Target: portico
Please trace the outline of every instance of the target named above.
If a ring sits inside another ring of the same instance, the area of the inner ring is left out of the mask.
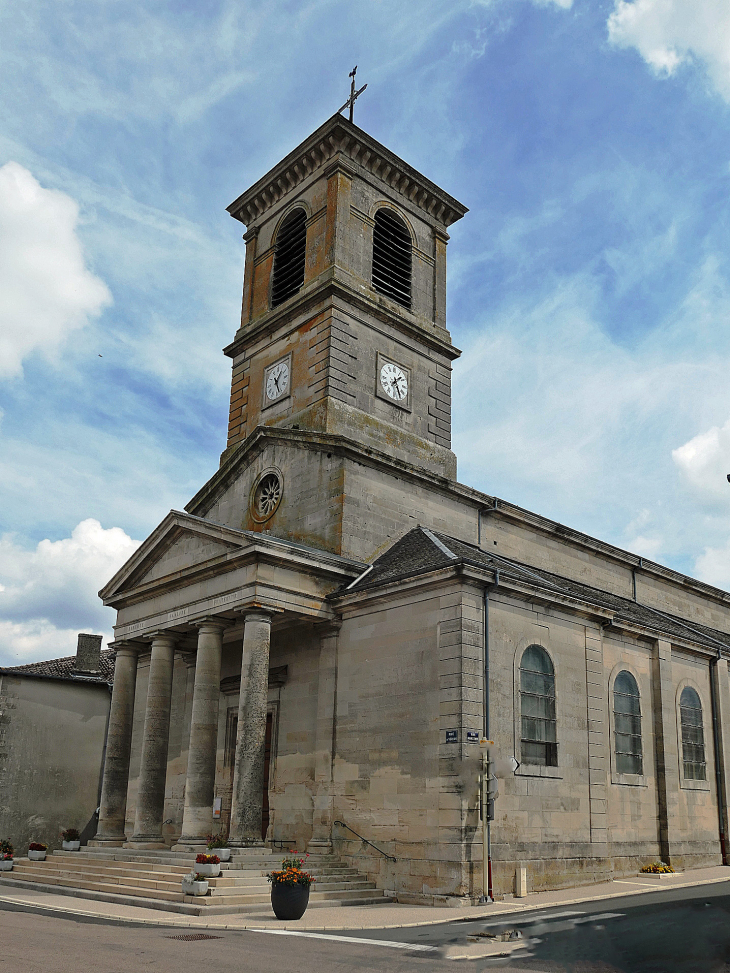
[[[175,837],[178,847],[193,850],[204,846],[210,833],[222,824],[213,818],[217,779],[232,773],[229,806],[221,810],[228,820],[231,846],[263,845],[262,824],[272,631],[286,641],[288,632],[307,631],[311,643],[316,626],[328,634],[321,640],[325,657],[332,655],[331,639],[338,622],[326,596],[362,572],[363,564],[302,545],[215,524],[181,512],[172,512],[100,595],[117,609],[119,621],[115,631],[118,665],[113,694],[98,830],[93,844],[151,849],[168,847]],[[171,721],[182,721],[186,755],[181,821],[170,818]],[[234,739],[230,740],[231,707],[221,721],[222,689],[221,676],[224,659],[229,671],[240,650],[239,687]],[[133,829],[129,829],[128,784],[135,727],[139,743]],[[184,693],[192,676],[192,698],[187,715],[184,699],[175,700],[175,666],[185,668]],[[325,809],[318,807],[318,840],[326,839],[329,828]],[[327,749],[325,715],[318,721],[318,746]],[[229,748],[220,767],[220,748]]]

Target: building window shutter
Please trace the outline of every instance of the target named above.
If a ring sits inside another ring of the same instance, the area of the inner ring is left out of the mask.
[[[412,247],[410,235],[406,226],[402,219],[388,209],[381,209],[376,213],[374,223],[372,280],[373,288],[406,308],[411,309]]]
[[[706,781],[706,766],[704,740],[702,706],[698,693],[690,686],[683,688],[680,698],[680,714],[684,779]]]
[[[298,292],[304,281],[306,246],[306,215],[303,209],[297,208],[286,217],[280,227],[276,237],[271,298],[271,307],[276,307]]]
[[[619,672],[614,682],[613,694],[614,700],[614,744],[616,763],[616,772],[622,774],[643,775],[643,767],[640,700],[638,687],[634,676],[626,670]]]
[[[540,645],[530,645],[523,653],[520,666],[521,746],[521,762],[527,764],[557,767],[556,711],[555,706],[555,682],[553,665],[547,653]]]

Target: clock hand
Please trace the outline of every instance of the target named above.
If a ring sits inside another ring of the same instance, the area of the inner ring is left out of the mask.
[[[275,374],[271,376],[273,377],[277,392],[280,391],[279,386],[278,380],[278,376]]]

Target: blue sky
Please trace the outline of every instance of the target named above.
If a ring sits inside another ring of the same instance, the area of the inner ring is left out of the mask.
[[[78,630],[110,634],[114,615],[98,603],[96,592],[170,508],[181,508],[215,470],[224,443],[230,364],[220,351],[237,329],[243,262],[241,229],[224,208],[344,102],[352,65],[369,88],[357,104],[356,122],[471,208],[453,229],[449,253],[448,324],[463,355],[455,368],[453,428],[460,480],[707,581],[730,588],[730,276],[730,8],[725,0],[499,0],[406,3],[390,0],[219,3],[26,0],[21,7],[0,2],[0,288],[0,665],[73,653]]]

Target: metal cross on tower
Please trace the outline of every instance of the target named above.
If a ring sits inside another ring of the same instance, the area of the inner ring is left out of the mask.
[[[353,123],[354,102],[367,87],[367,82],[363,87],[356,91],[355,88],[355,77],[357,70],[357,64],[349,74],[351,81],[351,87],[350,96],[346,102],[338,110],[337,115],[349,106],[349,121]]]

